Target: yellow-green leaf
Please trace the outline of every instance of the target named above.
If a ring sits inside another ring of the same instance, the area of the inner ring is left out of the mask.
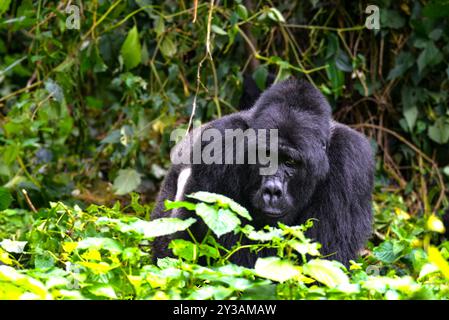
[[[445,232],[445,228],[443,223],[438,217],[434,215],[430,215],[426,223],[426,226],[428,230],[440,233],[444,234],[443,233]]]
[[[429,246],[428,251],[429,261],[439,268],[439,269],[446,278],[449,279],[449,264],[443,257],[437,248],[433,246]]]
[[[279,282],[284,282],[290,279],[301,277],[301,273],[299,267],[294,265],[291,261],[283,260],[277,257],[269,257],[267,258],[260,258],[256,261],[255,268],[256,274],[261,277]]]
[[[141,46],[139,40],[139,35],[138,30],[135,25],[129,32],[121,48],[121,54],[124,63],[127,69],[131,69],[135,67],[141,63]]]
[[[339,267],[336,263],[332,261],[315,259],[310,261],[303,266],[303,272],[308,275],[320,282],[331,288],[335,287],[339,285],[345,285],[349,284],[349,279],[347,275]]]

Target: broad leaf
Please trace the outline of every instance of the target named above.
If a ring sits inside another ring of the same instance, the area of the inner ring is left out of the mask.
[[[13,199],[8,189],[1,187],[0,188],[0,211],[7,209],[10,205]]]
[[[213,207],[203,203],[201,203],[196,206],[196,212],[203,220],[208,227],[215,233],[217,237],[235,230],[237,226],[241,223],[240,219],[235,215],[235,213],[227,209],[221,209],[221,208],[217,210]]]
[[[176,218],[162,218],[150,221],[145,221],[137,219],[131,222],[125,222],[118,219],[112,219],[104,217],[97,220],[97,224],[110,224],[114,225],[117,230],[124,233],[135,232],[139,234],[144,238],[150,239],[151,238],[167,235],[180,231],[183,231],[190,227],[190,226],[197,221],[193,218],[183,220]]]
[[[267,67],[263,65],[259,65],[253,74],[253,76],[252,76],[257,86],[261,91],[265,90],[267,82],[268,72]]]
[[[250,239],[256,241],[260,241],[264,242],[266,241],[270,241],[274,239],[282,239],[283,233],[283,231],[279,229],[271,227],[266,227],[264,228],[268,230],[267,231],[263,230],[255,231],[254,227],[248,224],[242,230],[243,233]]]
[[[404,244],[403,244],[398,241],[392,240],[390,241],[386,241],[382,243],[377,247],[373,249],[373,254],[376,258],[385,263],[392,263],[394,262],[401,257],[401,255],[405,248],[406,248]]]
[[[95,285],[88,287],[87,290],[91,293],[95,295],[100,297],[104,297],[112,299],[117,299],[117,296],[112,286],[108,284],[95,284]]]
[[[165,57],[170,58],[171,58],[176,54],[177,50],[176,46],[174,42],[171,37],[167,36],[162,40],[160,47],[160,50]]]
[[[434,265],[438,267],[438,268],[445,277],[449,280],[449,265],[448,261],[444,259],[437,247],[431,246],[428,249],[428,251],[429,261],[433,263]]]
[[[27,241],[14,241],[9,239],[5,239],[1,241],[0,242],[0,246],[5,250],[8,252],[13,253],[23,253],[25,247],[27,243]]]
[[[188,197],[192,198],[208,203],[217,203],[220,207],[227,208],[229,207],[232,211],[236,213],[242,217],[247,219],[251,221],[252,219],[247,210],[239,204],[229,198],[225,196],[213,193],[205,192],[197,192],[188,196]]]
[[[141,182],[141,175],[136,170],[132,169],[123,169],[118,171],[118,175],[115,179],[113,185],[114,191],[115,189],[115,194],[120,195],[124,195],[135,190],[139,186]]]
[[[448,142],[449,140],[449,123],[444,119],[446,118],[438,118],[434,124],[428,128],[428,136],[434,141],[440,144],[444,144]]]
[[[194,211],[196,207],[196,204],[184,201],[175,201],[165,200],[164,203],[166,210],[170,210],[180,208],[185,208],[189,210]]]
[[[79,249],[93,249],[98,250],[103,249],[108,251],[112,253],[118,253],[122,252],[123,249],[120,243],[113,239],[102,237],[89,237],[84,239],[79,242],[78,243],[76,248]]]
[[[281,22],[285,23],[285,19],[282,14],[278,9],[274,8],[270,8],[268,12],[268,17],[274,21],[279,22]]]
[[[137,66],[141,63],[141,46],[139,40],[139,35],[138,30],[135,25],[129,32],[121,48],[121,54],[124,63],[127,69],[131,69]]]
[[[170,242],[169,247],[173,252],[174,255],[184,259],[188,261],[192,261],[196,259],[199,255],[198,248],[194,243],[181,239],[175,239]]]
[[[437,48],[433,42],[429,42],[419,56],[417,61],[418,67],[420,73],[428,66],[433,66],[439,63],[443,60],[443,56],[439,49]]]
[[[267,258],[258,258],[255,265],[255,271],[257,275],[261,277],[279,282],[284,282],[291,279],[301,276],[301,273],[299,267],[294,265],[292,262],[286,260],[282,260],[278,257],[269,257]]]
[[[1,18],[2,14],[6,12],[9,8],[11,1],[12,0],[3,0],[1,1],[0,2],[0,16]]]
[[[214,24],[211,26],[211,30],[215,33],[221,35],[227,35],[227,32],[225,30],[218,26]]]
[[[303,266],[303,272],[308,275],[320,282],[331,288],[335,287],[339,285],[345,285],[349,284],[349,279],[347,275],[343,271],[336,262],[332,261],[315,259],[310,261]]]

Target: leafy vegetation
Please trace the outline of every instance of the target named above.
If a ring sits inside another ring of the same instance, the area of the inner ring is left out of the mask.
[[[0,1],[0,298],[187,299],[264,299],[448,299],[449,246],[440,217],[448,202],[446,190],[449,176],[449,5],[446,0],[400,1],[369,1],[380,8],[380,30],[370,30],[365,27],[367,2],[289,1],[187,1],[118,0],[70,1]],[[291,75],[305,78],[320,88],[332,105],[334,117],[369,136],[377,159],[374,234],[361,258],[347,268],[335,262],[319,259],[319,245],[304,237],[304,231],[317,221],[301,226],[282,226],[257,231],[250,227],[251,214],[228,198],[202,193],[194,195],[200,203],[167,203],[168,207],[183,206],[195,212],[195,218],[184,221],[169,219],[157,223],[148,222],[159,184],[169,164],[170,134],[174,128],[183,128],[233,112],[239,104],[244,74],[251,75],[260,89],[264,89],[271,73],[277,82]],[[273,248],[277,255],[259,260],[254,269],[241,268],[228,261],[238,246],[230,250],[220,247],[215,239],[232,231],[258,242],[250,249]],[[175,240],[170,246],[176,258],[152,263],[149,244],[154,237],[188,228],[201,218],[211,230],[204,241]]]
[[[371,252],[357,261],[352,261],[348,270],[339,262],[321,259],[319,252],[320,245],[305,237],[304,232],[318,222],[309,221],[306,225],[269,227],[257,231],[249,224],[241,223],[252,219],[246,210],[227,197],[201,192],[191,196],[208,203],[175,202],[167,203],[167,207],[184,207],[195,212],[198,217],[185,220],[172,218],[150,221],[123,212],[144,213],[148,208],[139,204],[137,195],[129,207],[121,208],[118,202],[111,208],[93,205],[84,210],[59,203],[52,203],[51,208],[34,213],[8,209],[1,214],[9,220],[33,219],[29,230],[16,231],[16,240],[4,239],[0,244],[0,261],[7,265],[0,266],[0,298],[15,299],[23,298],[60,299],[290,299],[356,299],[361,298],[384,299],[432,299],[449,297],[449,242],[445,241],[437,247],[432,243],[441,231],[441,222],[436,216],[426,221],[422,219],[415,221],[399,207],[392,211],[380,210],[376,212],[388,222],[387,230],[380,223],[376,231],[386,233],[386,239],[377,245],[370,243]],[[211,230],[202,241],[178,239],[172,241],[170,246],[175,258],[158,259],[157,266],[151,263],[150,241],[155,237],[187,229],[201,218]],[[229,261],[237,251],[247,249],[256,251],[264,248],[273,248],[277,255],[258,259],[253,270],[236,265]],[[255,240],[254,244],[226,249],[217,242],[218,237],[229,232],[240,233],[242,237]],[[389,199],[393,207],[399,199]],[[206,263],[198,265],[202,257]]]

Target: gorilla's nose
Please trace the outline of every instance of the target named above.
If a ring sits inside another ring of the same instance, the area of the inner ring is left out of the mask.
[[[262,191],[263,195],[263,199],[265,203],[265,205],[272,206],[276,206],[279,202],[282,196],[282,186],[280,182],[281,181],[274,180],[270,180],[265,183]]]

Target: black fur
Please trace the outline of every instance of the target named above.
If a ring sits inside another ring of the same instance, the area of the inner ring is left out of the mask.
[[[191,165],[192,174],[185,188],[185,195],[197,191],[206,191],[218,193],[228,196],[248,209],[257,227],[262,227],[267,224],[276,225],[278,221],[291,225],[300,224],[311,218],[316,219],[313,227],[308,232],[308,236],[322,244],[321,253],[346,264],[351,259],[355,259],[370,235],[372,227],[371,196],[373,184],[374,162],[369,142],[364,136],[344,125],[332,121],[330,105],[321,93],[307,82],[290,79],[283,82],[273,85],[262,94],[253,106],[248,110],[235,113],[209,123],[205,127],[215,128],[221,131],[231,128],[278,129],[280,144],[287,149],[281,148],[278,172],[271,177],[259,176],[258,165]],[[164,211],[164,199],[174,200],[176,194],[178,174],[186,165],[173,165],[163,183],[153,214],[152,219],[173,216],[186,217],[194,215],[190,212],[181,210],[175,212]],[[175,237],[186,237],[185,233],[172,236],[156,238],[153,244],[154,258],[160,258],[169,255],[168,242]],[[241,249],[232,257],[234,262],[241,265],[253,266],[257,258],[256,254]],[[237,240],[233,234],[226,234],[218,240],[227,247],[234,245]],[[206,230],[204,224],[197,222],[192,231],[200,239]],[[269,256],[273,252],[260,252],[258,256]]]

